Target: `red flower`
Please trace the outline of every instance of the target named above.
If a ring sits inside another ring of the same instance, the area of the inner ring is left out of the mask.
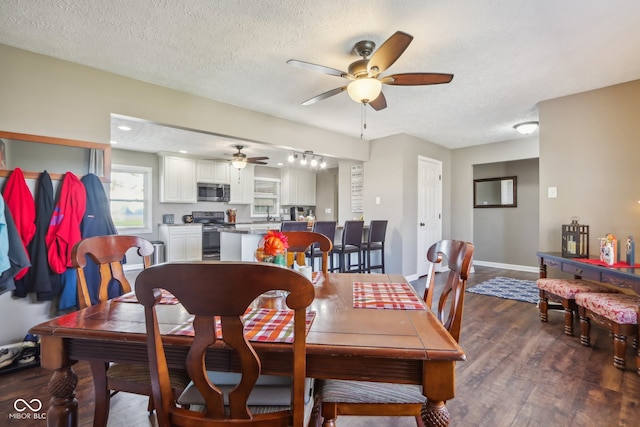
[[[270,256],[274,256],[282,252],[289,247],[287,238],[282,232],[273,230],[269,230],[263,239],[264,241],[263,249],[265,254]]]

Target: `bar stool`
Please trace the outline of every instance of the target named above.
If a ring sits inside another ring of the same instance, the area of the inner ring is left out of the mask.
[[[280,231],[308,231],[308,223],[305,221],[282,221],[281,224]]]
[[[381,269],[381,273],[385,273],[384,254],[384,247],[386,231],[388,220],[370,220],[369,232],[367,241],[362,243],[363,247],[363,255],[367,272],[370,273],[372,269]],[[374,251],[380,251],[381,257],[380,264],[371,265],[371,253]]]
[[[342,235],[341,243],[334,246],[334,253],[338,254],[339,258],[339,272],[363,272],[362,253],[362,238],[364,226],[364,221],[352,220],[350,221],[345,221],[344,227]],[[355,265],[358,268],[352,268],[355,264],[351,264],[351,254],[357,254],[358,258],[358,263]]]
[[[575,296],[575,302],[578,307],[580,322],[580,340],[582,345],[590,347],[590,321],[592,320],[607,328],[614,334],[614,352],[613,365],[619,369],[625,369],[627,338],[629,336],[633,337],[633,345],[636,350],[636,369],[640,375],[640,351],[638,347],[638,307],[640,303],[640,296],[618,293],[582,293]]]
[[[313,227],[313,231],[324,235],[333,243],[335,239],[336,221],[315,221]],[[322,258],[322,251],[320,251],[317,242],[309,249],[308,256],[311,262],[312,271],[315,271],[315,258]],[[329,265],[330,272],[334,270],[333,250],[329,254]]]
[[[538,306],[540,314],[540,318],[542,322],[548,322],[548,309],[561,308],[558,306],[550,306],[548,302],[550,300],[560,303],[564,311],[564,316],[565,322],[564,331],[566,335],[573,335],[573,318],[578,313],[578,309],[575,299],[577,294],[582,293],[616,293],[616,290],[599,284],[578,279],[567,279],[541,278],[536,281],[540,297]]]

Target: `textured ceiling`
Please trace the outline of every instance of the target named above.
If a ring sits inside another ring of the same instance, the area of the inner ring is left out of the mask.
[[[351,53],[354,43],[367,38],[379,45],[398,29],[415,36],[412,43],[396,63],[384,74],[410,72],[444,72],[456,75],[451,84],[413,87],[384,86],[388,108],[378,112],[368,108],[365,140],[405,133],[450,148],[456,148],[519,138],[511,126],[522,121],[537,120],[537,102],[640,78],[640,1],[623,0],[448,0],[369,0],[365,2],[286,0],[249,0],[227,1],[203,0],[57,0],[43,1],[3,0],[0,4],[0,43],[62,59],[355,137],[360,137],[361,108],[343,93],[307,107],[300,102],[345,84],[341,78],[292,67],[285,62],[292,58],[343,70],[358,57]]]

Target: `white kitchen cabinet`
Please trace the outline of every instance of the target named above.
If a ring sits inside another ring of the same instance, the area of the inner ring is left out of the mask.
[[[202,224],[176,225],[171,225],[161,224],[159,227],[159,239],[165,243],[165,262],[182,261],[202,261]]]
[[[238,169],[231,166],[229,168],[230,199],[228,203],[231,204],[252,204],[254,196],[254,165],[248,164],[242,169]]]
[[[197,203],[196,159],[176,156],[160,155],[159,182],[159,201],[167,203]]]
[[[229,184],[229,166],[228,162],[211,160],[197,160],[197,182],[206,183]]]
[[[316,206],[316,176],[315,172],[301,169],[283,169],[281,172],[281,206]]]

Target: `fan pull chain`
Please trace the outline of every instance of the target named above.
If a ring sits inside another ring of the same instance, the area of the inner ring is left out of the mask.
[[[363,139],[364,130],[366,130],[366,103],[361,103],[362,107],[361,112],[361,133],[360,138]]]

